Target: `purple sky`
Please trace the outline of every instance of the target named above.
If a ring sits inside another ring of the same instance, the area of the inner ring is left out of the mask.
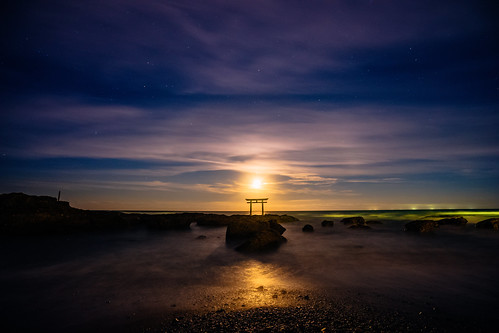
[[[57,190],[75,207],[103,209],[205,210],[247,210],[246,197],[269,197],[268,210],[456,208],[497,208],[499,196],[499,27],[494,1],[136,1],[51,1],[22,1],[2,5],[0,132],[0,191],[57,196]],[[255,177],[262,179],[263,189],[252,189],[250,185]]]

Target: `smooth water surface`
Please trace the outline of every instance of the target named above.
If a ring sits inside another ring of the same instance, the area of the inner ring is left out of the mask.
[[[398,307],[409,303],[424,304],[462,315],[479,316],[482,310],[498,304],[499,296],[498,278],[499,232],[478,230],[471,224],[464,227],[443,226],[431,235],[413,235],[403,231],[404,222],[382,215],[383,224],[373,224],[371,230],[352,230],[338,221],[342,218],[337,212],[303,212],[298,214],[288,213],[301,218],[299,222],[285,224],[288,242],[272,253],[245,255],[225,246],[225,227],[198,227],[193,223],[188,231],[153,232],[143,229],[122,232],[96,233],[34,237],[10,237],[1,239],[0,269],[1,303],[4,324],[24,330],[50,329],[54,331],[85,330],[94,327],[117,327],[159,317],[166,312],[190,310],[206,311],[240,309],[265,306],[293,306],[305,303],[317,295],[322,295],[332,300],[351,297],[366,300],[379,297],[385,305]],[[311,223],[316,230],[312,233],[304,233],[301,229],[305,223]],[[335,220],[335,227],[321,227],[320,222],[324,219]],[[341,216],[363,215],[352,212]]]

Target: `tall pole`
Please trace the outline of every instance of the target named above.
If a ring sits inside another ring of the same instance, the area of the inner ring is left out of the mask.
[[[252,215],[252,201],[250,201],[250,215]]]
[[[261,201],[262,205],[262,215],[264,215],[264,200]]]

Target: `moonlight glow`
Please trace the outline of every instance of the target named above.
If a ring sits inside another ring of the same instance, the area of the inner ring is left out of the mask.
[[[195,0],[143,1],[139,8],[133,0],[88,1],[34,0],[28,3],[12,1],[1,9],[9,18],[4,20],[0,69],[0,193],[22,192],[35,195],[56,195],[62,189],[62,198],[74,207],[101,210],[245,211],[244,195],[272,197],[270,209],[285,211],[435,208],[496,208],[499,196],[498,99],[499,48],[495,1],[389,1],[308,1],[305,7],[302,1],[205,1]]]
[[[259,178],[254,178],[251,184],[251,188],[254,189],[262,189],[263,185],[263,183],[261,179]]]

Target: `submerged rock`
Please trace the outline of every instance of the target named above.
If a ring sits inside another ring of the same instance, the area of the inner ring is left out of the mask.
[[[437,226],[438,228],[438,223],[434,221],[430,220],[416,220],[405,224],[405,231],[411,232],[415,232],[424,233],[433,231]]]
[[[465,218],[461,217],[456,217],[458,218],[447,218],[437,221],[439,225],[454,225],[458,226],[467,224],[468,222]]]
[[[499,218],[491,218],[480,222],[476,223],[475,227],[478,229],[490,229],[499,230]]]
[[[349,229],[365,229],[363,230],[371,229],[371,227],[367,225],[359,224],[355,224],[350,226],[349,225]]]
[[[334,225],[334,221],[330,220],[325,220],[321,222],[321,226],[324,227],[333,227]]]
[[[307,225],[303,226],[302,231],[305,232],[313,232],[314,230],[313,226],[309,224],[305,224]]]
[[[349,228],[350,229],[365,230],[371,229],[371,227],[367,226],[365,221],[363,217],[359,216],[355,217],[351,217],[342,219],[341,222],[345,224],[346,225],[350,225]]]
[[[365,223],[365,221],[363,217],[359,216],[356,217],[354,217],[344,218],[340,221],[346,225],[351,224],[360,225],[364,225]]]

